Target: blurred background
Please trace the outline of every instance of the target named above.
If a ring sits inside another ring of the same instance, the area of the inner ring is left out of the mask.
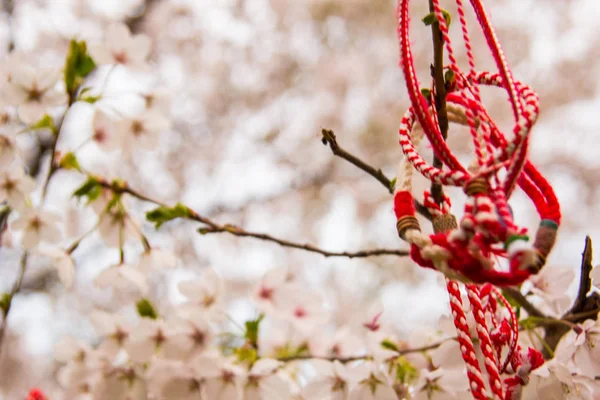
[[[28,54],[41,65],[63,65],[71,37],[100,42],[106,26],[115,21],[124,21],[134,33],[148,35],[153,41],[149,72],[113,78],[114,96],[153,97],[172,122],[158,149],[148,152],[131,151],[114,157],[89,147],[80,159],[90,170],[107,177],[121,177],[139,191],[170,204],[180,201],[216,221],[303,243],[308,242],[328,251],[355,251],[373,248],[405,248],[396,235],[391,196],[379,182],[331,153],[321,142],[321,128],[333,129],[341,146],[393,178],[401,155],[396,127],[409,104],[398,62],[394,1],[386,0],[3,0],[0,28],[0,51],[5,59],[12,42],[15,51]],[[600,107],[600,37],[595,26],[600,16],[600,3],[595,0],[499,0],[486,2],[507,58],[517,78],[533,87],[541,98],[541,114],[532,133],[530,159],[552,182],[562,203],[564,219],[557,245],[546,265],[550,268],[572,268],[577,275],[586,233],[600,239],[600,141],[598,118]],[[177,268],[155,278],[152,299],[162,309],[178,299],[174,284],[212,267],[226,282],[231,317],[239,322],[256,315],[245,296],[265,271],[284,266],[324,296],[323,308],[334,311],[333,320],[341,326],[378,301],[384,303],[384,317],[401,337],[409,337],[417,327],[435,329],[439,315],[446,310],[446,296],[437,274],[417,268],[409,260],[388,256],[365,259],[329,258],[260,241],[223,235],[198,236],[191,222],[175,221],[156,231],[148,222],[141,225],[153,245],[172,250],[180,260]],[[67,291],[57,280],[55,269],[45,261],[33,262],[26,273],[22,292],[15,298],[8,322],[8,335],[0,361],[0,399],[21,399],[29,386],[52,386],[56,372],[52,347],[66,334],[94,343],[96,333],[84,317],[95,307],[114,311],[120,303],[92,284],[96,274],[118,260],[118,252],[105,250],[100,237],[92,236],[74,254],[78,269],[74,287]],[[94,215],[70,197],[83,178],[59,173],[51,184],[48,205],[61,210],[72,233],[85,231]],[[425,82],[432,57],[431,31],[419,21],[428,12],[426,0],[412,1],[412,42],[421,80]],[[20,249],[0,248],[0,292],[8,291],[17,274]],[[485,90],[486,105],[501,127],[510,128],[510,110],[503,91]],[[534,229],[538,221],[533,208],[519,191],[511,201],[517,222]],[[494,70],[485,42],[468,13],[478,68]],[[466,131],[450,127],[449,146],[468,162],[471,149]],[[90,113],[82,107],[78,121],[66,124],[62,150],[69,149]],[[466,66],[457,21],[450,29],[461,66]],[[40,149],[33,136],[23,143],[31,160],[40,159]],[[454,213],[463,214],[461,192],[451,191]],[[132,212],[141,219],[150,205],[131,201]],[[427,187],[425,182],[417,182],[416,194]],[[454,15],[453,2],[441,2]]]

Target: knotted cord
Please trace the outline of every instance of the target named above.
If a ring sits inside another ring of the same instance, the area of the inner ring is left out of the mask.
[[[416,74],[409,37],[409,0],[399,0],[397,11],[400,66],[403,71],[411,104],[401,121],[399,130],[400,144],[406,159],[399,164],[394,199],[394,206],[399,236],[410,244],[412,259],[421,266],[445,273],[452,313],[473,397],[479,400],[487,399],[488,387],[494,400],[519,399],[522,386],[527,385],[529,373],[543,363],[542,355],[535,349],[521,350],[518,344],[518,321],[510,305],[495,286],[519,285],[542,268],[554,244],[561,217],[560,207],[551,185],[527,159],[529,135],[539,113],[539,99],[531,88],[513,77],[481,0],[470,1],[499,73],[477,72],[462,0],[456,0],[458,13],[469,66],[468,74],[463,73],[457,63],[439,0],[432,1],[434,15],[442,35],[449,61],[448,68],[455,81],[446,83],[448,88],[447,100],[450,122],[468,126],[474,146],[475,158],[468,169],[463,167],[447,145],[441,133],[433,100],[424,96]],[[463,215],[459,223],[450,213],[450,199],[444,196],[441,204],[437,204],[429,192],[424,192],[424,204],[433,216],[434,234],[422,234],[413,206],[412,181],[413,168],[434,184],[462,187],[467,197]],[[481,100],[479,85],[494,86],[507,92],[514,119],[512,135],[508,138],[490,117]],[[541,221],[531,245],[525,228],[515,224],[508,201],[517,184],[534,204]],[[486,389],[465,314],[458,280],[465,283],[466,293],[475,321],[475,330],[483,357],[489,385]],[[437,168],[428,164],[418,152],[419,143],[424,136],[430,142],[434,153],[446,167]],[[495,261],[499,258],[507,258],[509,269],[502,269]],[[509,374],[503,381],[501,374]]]

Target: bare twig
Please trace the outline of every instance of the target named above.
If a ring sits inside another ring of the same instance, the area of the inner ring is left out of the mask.
[[[13,0],[3,0],[2,5],[4,12],[8,15],[9,34],[8,51],[9,53],[13,51],[15,46],[14,33],[13,24],[14,2]]]
[[[408,256],[409,252],[405,250],[385,249],[375,249],[353,252],[333,252],[320,249],[310,244],[303,244],[276,238],[272,236],[262,233],[249,232],[233,225],[223,225],[223,226],[204,228],[200,228],[199,231],[202,234],[217,233],[225,232],[240,237],[250,237],[266,241],[275,243],[281,246],[298,249],[320,254],[326,257],[337,257],[360,258],[375,256],[389,255],[400,256]]]
[[[390,194],[393,194],[394,190],[392,186],[392,181],[380,170],[373,167],[357,157],[351,154],[339,146],[335,135],[333,131],[325,129],[322,129],[322,137],[321,139],[324,145],[328,145],[332,151],[333,154],[346,160],[375,178],[387,189]],[[420,214],[429,220],[433,219],[426,207],[416,200],[414,200],[415,209]]]
[[[279,361],[287,362],[291,361],[304,360],[318,359],[332,361],[337,361],[344,363],[360,360],[366,360],[371,359],[371,356],[366,355],[364,356],[342,357],[344,358],[336,357],[322,357],[311,355],[301,354],[303,355],[297,355],[278,358]],[[396,353],[394,357],[417,353],[420,353],[435,349],[437,348],[446,342],[452,340],[456,340],[456,337],[451,337],[429,345],[399,350]]]
[[[517,288],[508,287],[503,289],[503,292],[519,304],[530,316],[537,317],[546,318],[546,316],[532,304],[529,301]]]
[[[593,268],[592,261],[592,256],[593,252],[592,247],[592,242],[590,237],[586,235],[584,249],[582,255],[581,270],[580,281],[578,293],[575,301],[571,309],[568,314],[574,314],[583,311],[586,301],[588,292],[589,292],[592,286],[591,277],[590,275]]]
[[[449,126],[446,104],[446,89],[445,85],[443,60],[444,56],[444,43],[443,36],[437,21],[431,24],[434,58],[434,62],[431,68],[431,73],[434,80],[435,93],[434,94],[434,103],[440,130],[442,137],[446,140]],[[440,205],[443,201],[443,189],[442,184],[432,183],[431,188],[431,194],[435,201]],[[443,165],[440,159],[434,154],[433,167],[441,169]],[[429,0],[429,4],[430,12],[434,12],[433,0]]]
[[[0,355],[2,351],[2,345],[6,332],[7,322],[7,318],[9,314],[11,308],[12,302],[13,297],[20,291],[24,276],[27,265],[28,256],[28,252],[26,250],[21,257],[19,274],[8,296],[8,301],[4,305],[2,309],[3,317],[3,322],[0,328]]]
[[[320,254],[326,257],[337,257],[360,258],[375,256],[391,255],[396,256],[406,256],[409,254],[407,250],[387,249],[375,249],[352,252],[334,252],[323,250],[311,244],[303,244],[277,238],[264,233],[250,232],[231,224],[219,224],[211,219],[197,213],[188,207],[186,219],[192,220],[207,225],[198,230],[200,234],[221,233],[228,233],[235,236],[242,237],[250,237],[278,244],[285,247],[298,249]],[[109,189],[117,193],[125,193],[141,200],[155,204],[164,207],[169,207],[161,202],[150,198],[136,191],[127,185],[122,183],[118,184],[111,183],[97,178],[99,183],[104,187]]]

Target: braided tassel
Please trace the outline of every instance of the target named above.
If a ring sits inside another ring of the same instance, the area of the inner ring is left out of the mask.
[[[471,393],[476,400],[487,400],[485,386],[476,356],[465,314],[462,307],[462,303],[460,291],[457,282],[447,279],[447,290],[449,295],[454,324],[456,328],[462,357],[465,362],[467,370],[467,375],[469,380]]]
[[[466,285],[467,293],[475,320],[477,333],[480,340],[480,347],[484,356],[484,364],[489,377],[489,382],[494,400],[504,400],[502,384],[498,367],[498,362],[492,344],[486,322],[484,309],[483,309],[479,295],[479,289],[473,284]]]

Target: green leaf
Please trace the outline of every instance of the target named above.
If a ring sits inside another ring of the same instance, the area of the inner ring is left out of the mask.
[[[186,218],[191,216],[192,214],[191,210],[186,206],[178,202],[174,207],[166,207],[162,206],[150,211],[146,213],[146,218],[149,222],[153,222],[155,225],[156,230],[163,224],[174,219],[179,218]]]
[[[247,362],[251,365],[255,362],[258,358],[257,350],[255,348],[246,346],[242,346],[242,347],[234,349],[234,353],[237,357],[237,359],[240,363]]]
[[[427,26],[428,26],[436,22],[437,22],[437,17],[436,19],[435,13],[431,12],[422,18],[422,22]],[[452,19],[451,14],[447,11],[445,9],[441,9],[442,13],[446,23],[446,27],[449,29]]]
[[[264,314],[261,314],[257,319],[248,321],[245,322],[245,326],[246,330],[245,331],[244,336],[251,345],[255,348],[257,347],[259,330],[260,324],[264,318]]]
[[[78,41],[73,39],[70,43],[69,50],[66,61],[64,71],[64,79],[68,94],[74,93],[81,84],[86,76],[96,67],[96,63],[88,53],[85,41]]]
[[[87,181],[74,191],[73,196],[79,199],[83,197],[87,197],[88,204],[93,201],[97,199],[100,195],[102,191],[102,187],[96,178],[90,176]]]
[[[103,97],[100,95],[96,96],[88,96],[81,98],[80,96],[80,100],[88,103],[93,104],[101,99]]]
[[[7,314],[11,304],[12,299],[12,295],[9,293],[3,293],[0,297],[0,309],[5,316]]]
[[[154,307],[151,302],[147,299],[143,298],[137,302],[136,305],[137,311],[140,316],[145,318],[156,319],[158,318],[158,315]]]
[[[391,341],[388,339],[384,339],[380,344],[382,348],[389,350],[398,352],[399,350],[396,344]]]
[[[422,88],[420,91],[423,96],[428,100],[431,98],[431,90],[427,88]]]
[[[393,178],[390,182],[389,187],[391,191],[394,191],[395,190],[395,186],[397,181],[397,178]]]
[[[54,123],[53,118],[47,114],[45,114],[39,121],[32,125],[31,124],[31,129],[35,130],[48,129],[54,133],[56,132],[56,127]]]
[[[444,76],[446,85],[451,85],[454,83],[455,79],[455,74],[453,70],[449,69],[447,71],[446,69]]]
[[[65,169],[70,170],[74,169],[80,172],[81,172],[81,168],[75,155],[73,152],[69,152],[62,157],[59,163],[60,167]]]
[[[405,384],[409,383],[413,381],[417,378],[418,374],[417,369],[404,357],[401,356],[396,359],[396,380],[401,383]]]

